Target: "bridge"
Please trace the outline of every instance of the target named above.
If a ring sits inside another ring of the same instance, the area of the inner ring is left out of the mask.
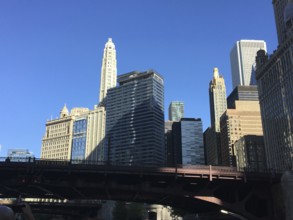
[[[25,199],[38,199],[34,203],[35,207],[46,206],[49,200],[60,201],[64,204],[76,201],[119,200],[117,201],[140,202],[152,204],[161,204],[184,209],[195,213],[220,211],[222,209],[238,214],[248,219],[256,220],[265,219],[273,219],[271,191],[271,187],[280,181],[280,175],[269,173],[259,173],[238,171],[237,168],[214,166],[156,167],[125,166],[85,161],[65,161],[37,159],[33,158],[25,161],[0,161],[0,202],[12,201],[20,195]]]

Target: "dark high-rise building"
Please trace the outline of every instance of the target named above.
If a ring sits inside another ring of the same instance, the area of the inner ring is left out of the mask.
[[[273,0],[279,43],[279,48],[269,57],[264,50],[258,51],[256,59],[256,78],[258,86],[261,112],[264,135],[264,140],[267,158],[268,168],[280,170],[291,170],[293,166],[293,81],[293,35],[292,31],[293,11],[293,4],[291,1],[283,0]]]
[[[105,156],[109,163],[118,163],[128,165],[157,166],[161,166],[165,164],[164,123],[164,87],[163,76],[152,70],[142,72],[132,72],[118,76],[118,80],[119,86],[109,89],[107,93],[106,112],[106,145]]]
[[[227,98],[227,105],[228,109],[235,109],[235,102],[236,100],[241,101],[258,101],[259,99],[258,94],[258,90],[257,86],[252,85],[250,86],[242,86],[238,85],[240,86],[236,86],[229,96]]]
[[[190,165],[194,165],[205,164],[205,159],[203,142],[203,138],[202,123],[201,119],[189,118],[183,118],[178,122],[174,122],[172,126],[174,152],[175,164]]]

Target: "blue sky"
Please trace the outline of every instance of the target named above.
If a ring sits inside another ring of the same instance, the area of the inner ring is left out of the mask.
[[[179,100],[185,102],[185,117],[202,118],[204,131],[210,124],[210,119],[208,89],[214,67],[218,67],[226,82],[227,96],[231,91],[232,84],[229,53],[235,42],[241,39],[266,40],[269,54],[277,48],[277,37],[271,0],[80,0],[0,0],[0,72],[1,76],[0,99],[0,143],[2,147],[0,156],[6,156],[9,148],[28,148],[39,158],[41,147],[41,140],[44,133],[46,120],[58,117],[61,109],[66,102],[68,107],[87,107],[91,109],[97,103],[103,47],[110,36],[116,44],[118,75],[135,70],[143,71],[152,68],[164,76],[165,88],[165,111],[166,117],[169,103],[173,100]]]

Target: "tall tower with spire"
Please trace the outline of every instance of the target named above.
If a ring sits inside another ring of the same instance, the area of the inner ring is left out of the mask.
[[[218,68],[214,68],[213,78],[210,82],[209,91],[210,103],[210,107],[211,125],[215,127],[215,132],[220,132],[220,118],[221,116],[227,108],[226,94],[226,90],[224,78],[221,76],[219,74]]]
[[[222,114],[226,111],[227,107],[226,94],[226,90],[224,78],[219,73],[218,68],[214,68],[213,74],[213,78],[210,82],[209,89],[210,109],[211,125],[204,133],[204,143],[206,150],[207,163],[213,165],[218,165],[222,163],[221,152],[220,128],[220,118]]]
[[[103,102],[104,98],[106,97],[107,91],[107,90],[116,86],[117,76],[117,69],[116,52],[114,43],[112,42],[112,38],[109,38],[106,44],[105,45],[102,62],[101,73],[100,85],[99,98],[99,103]]]

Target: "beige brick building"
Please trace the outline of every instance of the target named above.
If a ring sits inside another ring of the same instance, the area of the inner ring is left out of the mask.
[[[222,116],[220,121],[221,133],[221,145],[222,165],[235,166],[235,158],[237,157],[237,153],[234,149],[234,143],[245,135],[263,135],[263,132],[261,118],[259,102],[257,101],[241,101],[235,100],[235,109],[227,109],[226,111]]]

